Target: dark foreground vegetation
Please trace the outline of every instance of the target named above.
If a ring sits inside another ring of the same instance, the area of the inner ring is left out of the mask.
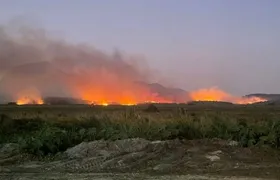
[[[19,144],[23,151],[36,155],[56,154],[85,141],[101,140],[115,140],[138,137],[150,140],[191,139],[217,138],[238,141],[243,147],[254,146],[269,146],[275,148],[280,148],[280,108],[267,106],[229,106],[225,105],[220,107],[204,106],[199,107],[190,105],[182,106],[174,105],[167,108],[163,106],[137,107],[116,107],[62,106],[4,106],[0,106],[0,144],[13,142]]]

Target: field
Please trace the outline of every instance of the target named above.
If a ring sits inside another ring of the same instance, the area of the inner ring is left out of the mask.
[[[141,139],[137,144],[148,141],[151,146],[154,146],[152,142],[167,142],[165,146],[170,146],[169,151],[170,155],[185,148],[190,148],[190,143],[198,147],[204,147],[202,151],[196,154],[194,152],[193,157],[197,157],[197,162],[194,161],[192,165],[186,165],[191,172],[197,173],[197,169],[190,170],[192,166],[201,166],[203,172],[212,173],[223,167],[227,164],[229,168],[220,172],[224,172],[228,175],[233,165],[228,164],[239,162],[240,168],[249,167],[257,162],[259,163],[263,160],[266,160],[268,164],[279,164],[280,132],[280,106],[258,105],[235,105],[224,103],[198,103],[189,105],[183,104],[171,104],[124,106],[113,105],[105,106],[69,105],[55,105],[57,106],[45,105],[36,106],[28,105],[24,106],[4,105],[0,105],[0,144],[4,145],[10,143],[15,143],[21,153],[27,155],[27,159],[31,159],[44,162],[57,161],[61,160],[60,155],[83,142],[122,142],[126,140]],[[230,160],[226,158],[214,167],[212,163],[204,166],[199,153],[206,153],[211,150],[221,150],[233,159]],[[266,163],[264,171],[269,171],[268,176],[278,177],[279,167],[275,166],[268,168]],[[237,151],[245,156],[248,149],[255,153],[249,155],[240,163],[240,157],[232,153]],[[10,156],[0,162],[0,164],[5,164],[9,165],[15,163]],[[256,176],[262,176],[258,168],[251,171],[251,175]],[[150,161],[144,159],[148,157],[142,157],[137,160],[143,160],[144,165],[149,166]],[[168,150],[162,147],[158,154],[164,155]],[[239,174],[249,175],[240,170],[235,169],[235,173]],[[152,152],[155,161],[159,161],[159,156]],[[225,147],[220,144],[231,143],[237,144]],[[136,169],[141,169],[143,165],[138,164]],[[130,161],[129,170],[134,170]],[[181,172],[180,170],[172,168],[174,172]],[[129,145],[125,148],[132,148],[135,146]],[[18,158],[17,163],[24,160]],[[242,163],[247,164],[242,167]],[[119,172],[119,168],[114,169]],[[101,172],[101,170],[96,170],[96,172]],[[134,160],[138,158],[133,156]],[[133,150],[134,153],[139,151]],[[196,164],[198,161],[200,165]]]

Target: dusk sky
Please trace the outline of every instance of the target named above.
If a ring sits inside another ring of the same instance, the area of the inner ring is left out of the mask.
[[[15,18],[22,18],[30,22],[47,29],[55,35],[60,36],[69,41],[77,43],[86,43],[94,45],[98,49],[111,52],[116,48],[128,54],[134,54],[144,56],[149,66],[160,71],[163,77],[168,77],[171,84],[189,90],[216,86],[234,94],[259,93],[280,93],[280,40],[280,0],[274,0],[141,0],[50,0],[0,0],[0,24],[4,24]]]

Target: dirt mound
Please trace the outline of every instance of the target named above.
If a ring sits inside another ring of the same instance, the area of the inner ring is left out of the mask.
[[[148,107],[143,111],[148,112],[159,112],[159,109],[153,104],[152,104],[148,105]]]
[[[56,156],[56,160],[48,161],[31,161],[18,164],[3,165],[0,171],[5,172],[32,172],[59,173],[63,172],[74,173],[134,173],[154,174],[156,173],[164,174],[168,173],[195,174],[214,174],[236,176],[275,177],[279,177],[280,163],[279,157],[280,152],[274,149],[254,148],[243,148],[239,147],[237,142],[233,141],[226,141],[217,139],[213,140],[192,140],[148,141],[144,139],[137,138],[133,139],[110,141],[102,141],[84,142],[74,147],[68,149],[64,152]]]
[[[129,153],[141,151],[143,149],[149,144],[149,141],[143,139],[137,138],[133,139],[122,140],[112,141],[102,141],[104,140],[89,142],[84,142],[76,146],[65,151],[65,155],[71,159],[76,158],[84,158],[96,156],[111,156],[114,154]]]

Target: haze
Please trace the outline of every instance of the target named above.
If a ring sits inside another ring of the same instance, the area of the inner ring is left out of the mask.
[[[280,67],[280,50],[280,1],[274,0],[215,0],[211,1],[193,0],[143,0],[139,1],[123,0],[103,0],[95,1],[85,0],[81,1],[67,0],[54,1],[32,0],[26,1],[2,0],[0,8],[0,24],[6,24],[15,19],[24,20],[46,29],[56,36],[74,43],[85,43],[90,44],[105,52],[113,52],[116,48],[129,54],[135,54],[151,68],[157,70],[159,81],[174,86],[189,90],[215,86],[237,95],[242,95],[250,93],[280,93],[280,84],[278,83]]]

